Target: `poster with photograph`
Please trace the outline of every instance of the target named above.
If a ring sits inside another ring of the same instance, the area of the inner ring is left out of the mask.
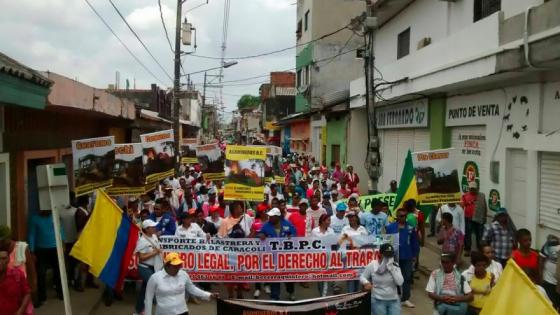
[[[226,147],[225,187],[224,200],[239,200],[262,201],[264,193],[264,171],[267,152],[266,147],[250,146],[238,146],[230,145]]]
[[[115,144],[115,162],[113,168],[113,185],[106,190],[109,195],[137,195],[144,194],[146,191],[145,179],[143,169],[143,151],[141,143],[133,143],[129,144]]]
[[[196,153],[196,148],[198,144],[198,139],[196,138],[184,138],[182,139],[181,148],[181,163],[184,164],[194,164],[198,163],[198,161]]]
[[[73,164],[74,174],[74,186],[76,196],[87,194],[92,192],[99,188],[104,188],[112,185],[113,177],[113,166],[115,158],[115,151],[114,136],[93,138],[72,141]]]
[[[459,185],[459,180],[458,171],[455,163],[452,157],[455,149],[445,149],[432,151],[418,152],[413,153],[413,163],[416,179],[419,200],[423,205],[446,203],[459,203],[461,196],[461,189]]]
[[[146,134],[141,135],[141,140],[143,151],[143,158],[144,174],[146,177],[146,184],[153,184],[174,174],[175,160],[174,137],[173,129]]]
[[[224,171],[225,157],[222,151],[221,151],[218,143],[212,143],[214,144],[201,145],[197,146],[196,153],[198,162],[201,166],[201,170],[203,174],[205,180],[224,180]]]
[[[285,185],[285,174],[282,168],[282,148],[275,146],[267,146],[267,157],[265,163],[265,179],[266,183],[270,183],[273,181],[277,184],[281,185]]]

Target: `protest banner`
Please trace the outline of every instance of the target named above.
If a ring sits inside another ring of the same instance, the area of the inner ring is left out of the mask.
[[[146,184],[153,184],[174,174],[175,159],[174,138],[173,129],[141,135],[141,140],[143,151],[143,156],[144,174],[146,177]]]
[[[196,154],[198,162],[201,166],[201,170],[203,174],[205,180],[223,180],[225,175],[224,172],[225,157],[220,148],[218,143],[214,143],[210,144],[202,145],[197,146],[196,150]]]
[[[77,140],[72,141],[73,164],[74,176],[74,189],[76,196],[87,194],[92,192],[99,188],[103,188],[111,186],[113,181],[113,166],[115,159],[115,151],[114,136]]]
[[[274,282],[309,282],[332,281],[357,280],[364,267],[373,261],[380,262],[381,255],[379,251],[379,246],[384,243],[391,243],[398,250],[398,233],[389,235],[365,236],[352,237],[353,248],[347,248],[349,241],[341,241],[341,236],[334,235],[320,238],[270,238],[263,241],[257,238],[226,239],[214,238],[209,239],[203,238],[183,238],[175,236],[162,236],[160,240],[161,248],[164,253],[177,251],[184,262],[183,267],[189,274],[192,280],[196,282],[251,282],[255,283]],[[128,267],[133,275],[134,262]]]
[[[239,146],[231,145],[226,147],[226,162],[225,173],[224,200],[239,200],[262,201],[264,194],[264,167],[267,151],[266,147],[252,146]]]
[[[372,204],[374,199],[377,199],[383,202],[388,204],[388,209],[393,209],[396,198],[396,194],[394,193],[383,193],[379,194],[360,196],[359,199],[359,206],[365,211],[371,211],[372,209]],[[347,203],[348,199],[344,199],[340,201]]]
[[[282,148],[275,146],[267,146],[267,155],[265,163],[265,183],[272,183],[273,181],[277,184],[281,185],[285,185],[285,174],[282,168]]]
[[[113,186],[106,189],[109,195],[138,195],[143,194],[149,189],[145,182],[142,159],[143,155],[142,143],[133,143],[129,144],[115,144],[115,161],[113,169]]]
[[[198,161],[196,153],[196,148],[198,144],[198,139],[196,138],[184,138],[182,139],[181,148],[181,163],[184,164],[194,164],[198,163]]]
[[[447,203],[451,202],[456,203],[460,202],[461,194],[459,183],[458,171],[452,158],[454,149],[439,150],[420,152],[416,152],[412,154],[413,165],[415,174],[418,194],[418,201],[425,205]]]
[[[326,297],[317,298],[298,301],[272,301],[250,300],[223,300],[219,299],[217,305],[217,314],[240,315],[291,315],[296,314],[319,315],[346,315],[367,314],[371,313],[371,292],[358,292]]]

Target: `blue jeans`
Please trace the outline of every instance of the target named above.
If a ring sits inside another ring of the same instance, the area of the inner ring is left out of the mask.
[[[136,305],[135,307],[136,313],[140,313],[144,311],[144,307],[145,295],[147,283],[152,274],[154,274],[154,269],[145,267],[146,266],[139,265],[138,267],[138,271],[139,275],[142,280],[142,285],[141,290],[138,296],[137,295]]]
[[[401,301],[405,301],[410,299],[411,295],[411,286],[413,274],[413,264],[412,260],[406,260],[402,259],[404,260],[399,260],[399,264],[404,280],[404,282],[402,286],[402,290]]]
[[[359,291],[360,289],[361,284],[359,280],[350,280],[348,281],[347,282],[347,289],[348,293],[354,293]]]
[[[372,299],[372,315],[400,315],[401,313],[401,303],[398,299],[396,300],[386,300]]]
[[[447,304],[441,303],[436,306],[436,308],[440,315],[463,315],[467,314],[467,310],[468,308],[467,303]]]
[[[270,286],[271,292],[270,296],[272,300],[280,300],[281,283],[271,283]],[[286,289],[289,294],[294,294],[295,288],[295,287],[294,283],[285,283],[286,285]]]
[[[323,297],[330,295],[328,294],[329,288],[333,286],[332,283],[333,282],[317,282],[317,283],[319,294],[322,298]]]

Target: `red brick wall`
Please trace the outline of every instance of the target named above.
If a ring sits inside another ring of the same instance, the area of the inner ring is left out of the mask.
[[[271,72],[270,76],[271,78],[271,84],[274,85],[278,87],[295,87],[296,76],[294,72]]]

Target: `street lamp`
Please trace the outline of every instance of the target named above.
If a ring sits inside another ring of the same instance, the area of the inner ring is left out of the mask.
[[[189,80],[190,79],[190,75],[201,73],[213,70],[224,68],[228,68],[230,67],[238,64],[238,61],[228,61],[230,62],[225,62],[220,66],[207,69],[194,72],[182,75],[183,76],[187,76]]]

